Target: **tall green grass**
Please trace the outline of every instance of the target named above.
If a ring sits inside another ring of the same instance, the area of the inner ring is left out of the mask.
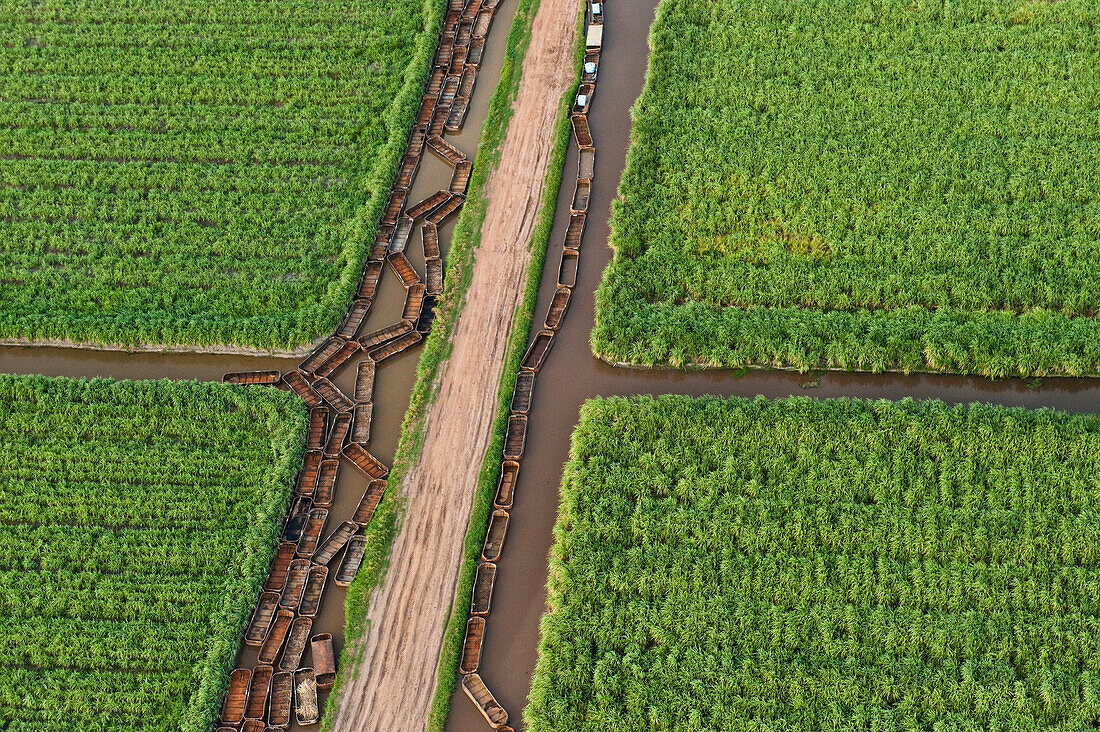
[[[5,3],[0,9],[0,138],[6,151],[0,165],[0,339],[61,340],[115,345],[230,346],[269,350],[295,350],[332,331],[344,315],[375,234],[430,67],[445,1],[439,0],[350,0],[336,4],[288,0],[242,3],[177,0],[143,5],[119,0],[60,0],[49,3]]]
[[[873,371],[945,371],[989,376],[1100,373],[1100,222],[1095,213],[1100,176],[1091,160],[1096,143],[1094,98],[1100,93],[1100,6],[1087,2],[848,0],[663,0],[650,36],[651,56],[645,89],[635,109],[631,148],[611,223],[614,257],[598,293],[594,351],[606,360],[640,365],[825,368]]]
[[[191,382],[82,380],[0,375],[0,520],[4,569],[0,573],[0,601],[6,618],[0,636],[0,723],[4,728],[58,732],[75,729],[209,732],[212,728],[243,632],[267,575],[304,447],[307,419],[301,400],[277,390]]]
[[[593,400],[584,406],[564,475],[538,663],[526,719],[530,732],[589,732],[609,730],[1087,730],[1100,723],[1100,528],[1096,508],[1100,499],[1100,418],[980,405],[947,406],[940,402],[784,399],[779,401],[666,396]]]

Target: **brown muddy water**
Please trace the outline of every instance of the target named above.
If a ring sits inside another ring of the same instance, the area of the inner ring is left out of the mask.
[[[0,346],[0,373],[79,377],[109,377],[117,379],[189,379],[218,382],[226,372],[276,369],[284,372],[294,369],[303,359],[295,358],[221,354],[106,351],[60,347]],[[383,363],[376,371],[369,452],[388,465],[392,464],[404,416],[408,407],[421,347],[415,347]],[[515,15],[516,2],[503,0],[495,15],[463,129],[459,134],[446,134],[446,139],[474,160],[491,97],[501,76],[508,33]],[[401,320],[406,290],[388,266],[383,271],[378,291],[360,335]],[[344,459],[338,474],[335,498],[325,530],[325,535],[353,514],[368,484],[366,477]],[[332,633],[337,657],[344,646],[344,607],[346,591],[329,582],[310,633]],[[410,205],[450,185],[452,169],[426,150],[408,198]],[[359,355],[345,364],[331,378],[345,394],[352,394]],[[425,272],[422,240],[417,226],[405,252],[419,273]],[[444,257],[450,244],[455,216],[439,228],[439,244]],[[256,665],[256,649],[242,648],[237,665],[251,667]],[[322,708],[328,692],[321,691]],[[300,729],[293,723],[288,730]],[[329,569],[335,571],[336,561]]]
[[[648,52],[647,37],[657,0],[638,0],[628,3],[608,3],[598,83],[589,118],[597,152],[595,178],[578,279],[564,324],[536,381],[525,450],[506,541],[498,570],[479,674],[509,714],[509,725],[524,730],[522,717],[537,656],[539,621],[545,608],[547,561],[558,504],[562,468],[568,458],[569,440],[584,400],[596,396],[675,393],[691,395],[853,397],[870,399],[935,398],[951,403],[984,402],[1033,408],[1050,407],[1073,412],[1100,411],[1100,380],[1062,379],[992,381],[987,379],[936,375],[804,374],[774,371],[728,372],[643,371],[614,368],[592,357],[588,340],[593,326],[593,295],[611,255],[608,245],[608,214],[624,165],[629,140],[630,108],[641,91]],[[535,318],[537,329],[554,292],[561,244],[568,221],[578,162],[575,145],[569,150]],[[488,729],[484,719],[459,688],[452,699],[452,711],[447,724],[447,732],[477,732]]]

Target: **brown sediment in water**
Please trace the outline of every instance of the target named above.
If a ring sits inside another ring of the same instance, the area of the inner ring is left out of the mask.
[[[1100,379],[992,380],[975,377],[926,374],[799,373],[788,371],[693,371],[622,369],[607,364],[593,357],[589,341],[594,323],[594,291],[611,256],[608,241],[608,216],[624,166],[630,131],[629,110],[642,88],[648,52],[647,37],[657,0],[643,0],[633,3],[616,3],[609,8],[596,94],[588,116],[598,152],[577,284],[554,345],[538,375],[530,407],[526,446],[515,492],[504,551],[498,564],[490,620],[486,625],[478,672],[509,715],[509,724],[517,730],[525,729],[522,716],[537,658],[540,619],[545,610],[547,562],[559,501],[559,484],[582,402],[594,396],[672,393],[775,398],[797,395],[819,398],[848,397],[870,399],[939,399],[951,403],[983,402],[1032,408],[1052,407],[1071,412],[1100,412]],[[543,274],[532,339],[555,294],[559,262],[556,249],[568,229],[579,158],[575,145],[571,145],[561,186],[551,244]],[[450,732],[475,732],[488,729],[484,717],[457,687],[446,729]]]

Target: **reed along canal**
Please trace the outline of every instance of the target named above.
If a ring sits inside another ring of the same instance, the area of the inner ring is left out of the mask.
[[[624,168],[630,132],[630,108],[642,90],[648,52],[647,36],[658,0],[608,3],[596,94],[588,114],[596,151],[596,167],[577,284],[561,329],[536,380],[525,449],[507,535],[493,593],[493,610],[484,641],[479,674],[509,714],[509,725],[524,730],[522,716],[537,658],[540,619],[545,609],[547,562],[558,505],[562,469],[568,458],[569,441],[584,400],[597,396],[676,393],[695,396],[708,395],[780,398],[795,395],[817,398],[849,397],[868,399],[939,399],[949,403],[981,402],[1031,408],[1049,407],[1071,412],[1100,412],[1100,379],[991,380],[982,378],[936,375],[823,373],[642,370],[615,368],[593,357],[589,341],[594,322],[594,293],[612,254],[607,245],[609,212]],[[578,163],[575,141],[568,151],[535,317],[536,330],[554,294],[558,272],[560,247],[569,219]],[[456,687],[447,732],[476,732],[487,728],[484,717]]]
[[[286,372],[296,369],[305,356],[267,356],[206,352],[98,350],[47,346],[0,346],[0,373],[33,374],[79,378],[156,379],[219,381],[228,372],[276,370]],[[387,465],[392,464],[415,379],[421,348],[417,346],[385,361],[375,371],[369,452]],[[487,39],[465,122],[460,132],[446,134],[446,140],[461,150],[470,161],[474,160],[490,101],[500,79],[509,30],[517,8],[515,0],[501,0]],[[399,280],[386,266],[361,334],[397,322],[401,319],[407,293]],[[352,517],[369,481],[360,471],[344,463],[338,473],[335,496],[326,527],[326,533]],[[329,581],[321,608],[313,622],[311,634],[331,633],[337,659],[344,647],[344,604],[346,592]],[[454,169],[425,151],[407,200],[414,202],[448,188]],[[357,357],[340,368],[331,379],[346,394],[354,393]],[[425,267],[420,227],[416,227],[404,253],[421,274]],[[439,246],[445,258],[457,217],[452,217],[439,227]],[[256,665],[257,650],[242,646],[236,666],[251,668]],[[329,692],[319,691],[323,711]],[[299,728],[293,721],[288,730],[318,728]]]

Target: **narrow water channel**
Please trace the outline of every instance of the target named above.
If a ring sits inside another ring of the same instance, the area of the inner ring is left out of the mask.
[[[562,468],[568,457],[569,440],[584,400],[595,396],[676,393],[690,395],[852,397],[871,399],[936,398],[951,403],[984,402],[1033,408],[1050,407],[1072,412],[1100,412],[1100,379],[1002,380],[939,375],[803,374],[775,371],[752,371],[743,375],[728,371],[689,372],[628,370],[610,367],[592,356],[589,339],[594,322],[593,295],[611,255],[608,245],[608,214],[624,167],[630,131],[630,107],[641,92],[648,54],[647,36],[658,0],[635,0],[629,3],[608,3],[597,90],[588,116],[597,152],[594,185],[581,258],[581,269],[565,321],[537,378],[524,455],[502,558],[498,564],[491,621],[487,626],[479,673],[509,714],[509,724],[519,731],[525,728],[522,717],[537,657],[539,619],[544,611],[548,553],[557,512]],[[554,292],[561,244],[568,221],[578,162],[575,144],[568,153],[536,314],[536,330]],[[488,729],[482,716],[459,689],[453,697],[447,732],[475,732]]]
[[[132,352],[55,347],[0,346],[0,373],[79,377],[109,377],[117,379],[158,379],[220,381],[227,372],[269,370],[292,371],[303,359],[296,357],[245,356],[229,354]],[[391,466],[414,383],[420,347],[415,347],[387,361],[376,369],[369,453]],[[462,132],[446,135],[446,139],[473,160],[475,156],[491,98],[500,79],[508,35],[517,9],[514,0],[502,0],[494,17]],[[360,330],[360,335],[401,320],[407,292],[387,266],[366,321]],[[325,533],[351,518],[369,480],[343,460]],[[314,618],[311,634],[331,633],[338,658],[344,644],[344,590],[329,583],[319,614]],[[411,204],[449,186],[453,168],[425,151],[408,199]],[[353,394],[358,357],[347,362],[330,378],[346,394]],[[423,246],[418,226],[406,249],[407,257],[422,276],[424,272]],[[439,247],[444,258],[449,247],[456,217],[439,227]],[[243,647],[236,665],[250,668],[256,665],[257,650]],[[328,691],[320,693],[323,710]],[[300,729],[295,723],[288,730]]]

